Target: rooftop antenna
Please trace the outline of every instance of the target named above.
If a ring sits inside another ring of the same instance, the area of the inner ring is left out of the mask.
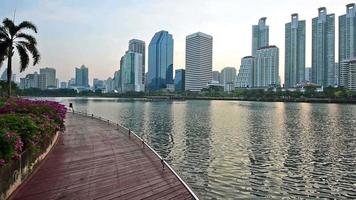
[[[16,6],[17,8],[16,4],[16,0],[15,2],[15,6],[13,18],[13,22],[15,23],[16,11]]]

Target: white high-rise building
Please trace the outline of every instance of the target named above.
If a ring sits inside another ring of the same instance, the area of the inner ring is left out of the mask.
[[[136,39],[132,39],[129,41],[129,45],[128,50],[134,52],[142,54],[142,84],[146,83],[145,82],[144,78],[145,76],[145,42],[141,40]]]
[[[241,88],[252,88],[253,86],[253,78],[254,60],[255,58],[251,56],[247,56],[241,59],[241,63],[238,75],[236,79],[236,81],[235,86]]]
[[[236,76],[236,68],[232,67],[225,67],[221,72],[223,83],[222,83],[224,86],[224,91],[231,92],[234,88]]]
[[[253,25],[252,30],[252,56],[254,56],[256,54],[257,50],[258,49],[269,45],[269,26],[266,25],[266,21],[267,19],[268,18],[264,17],[259,20],[258,25]]]
[[[257,50],[256,53],[255,61],[254,74],[254,87],[259,87],[263,88],[268,87],[278,87],[279,69],[279,51],[278,47],[274,46],[266,46],[268,47],[263,47]]]
[[[54,68],[50,68],[46,67],[47,68],[41,68],[40,70],[40,74],[43,74],[46,78],[46,82],[44,84],[46,89],[47,88],[55,88],[57,87],[56,76],[56,70]]]
[[[213,60],[212,62],[213,50],[213,37],[207,34],[201,32],[197,32],[186,37],[186,67],[185,90],[190,91],[200,91],[204,88],[208,88],[208,84],[212,79],[212,66]]]
[[[340,78],[339,82],[340,86],[342,86],[351,90],[356,91],[356,59],[352,59],[350,60],[344,60],[339,63],[340,69]]]

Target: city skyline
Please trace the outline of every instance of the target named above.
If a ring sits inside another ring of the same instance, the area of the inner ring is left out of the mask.
[[[267,25],[269,26],[270,44],[274,44],[280,48],[280,69],[279,73],[284,83],[284,24],[290,21],[290,15],[298,12],[300,20],[306,20],[306,66],[311,66],[311,19],[318,15],[317,11],[318,7],[326,7],[329,13],[335,13],[336,19],[335,25],[338,23],[338,16],[345,14],[345,7],[351,1],[305,1],[306,3],[288,1],[270,3],[265,5],[264,9],[256,7],[261,2],[223,1],[218,3],[213,1],[196,1],[189,4],[185,1],[174,2],[146,1],[137,1],[129,3],[121,1],[117,2],[109,1],[100,4],[89,1],[80,7],[83,3],[76,3],[65,1],[31,1],[31,3],[5,0],[0,11],[2,17],[13,17],[13,11],[16,6],[16,21],[27,19],[33,21],[39,28],[39,45],[42,56],[42,61],[38,66],[28,68],[30,69],[16,77],[22,77],[37,70],[41,67],[46,66],[55,68],[60,80],[68,80],[74,76],[73,67],[83,64],[90,68],[89,74],[91,86],[93,78],[106,79],[119,69],[120,58],[125,52],[127,48],[127,41],[134,38],[140,39],[148,43],[155,32],[162,30],[170,31],[175,39],[174,60],[174,69],[185,67],[185,36],[193,32],[200,31],[208,33],[214,37],[213,70],[221,70],[225,67],[232,66],[238,70],[241,58],[251,54],[251,39],[252,25],[256,24],[257,20],[263,17],[268,17]],[[135,19],[129,18],[130,9],[134,11],[144,11]],[[103,17],[106,21],[101,24],[91,24],[91,20],[95,22]],[[90,40],[94,41],[100,39],[102,44],[95,43],[97,47]],[[98,14],[103,14],[98,20],[93,18]],[[280,12],[274,13],[272,8],[278,8]],[[338,27],[336,26],[335,35],[338,39]],[[105,31],[105,34],[97,35],[98,31]],[[16,61],[14,73],[18,74]],[[201,7],[200,11],[196,11],[195,6]],[[335,40],[335,50],[339,45]],[[337,50],[334,58],[338,58]],[[67,29],[59,30],[61,26]],[[164,6],[168,10],[161,10]],[[174,11],[174,18],[170,13]],[[107,14],[102,12],[108,10]],[[55,28],[54,23],[59,26]],[[42,8],[37,8],[40,4]],[[73,44],[72,40],[76,40]]]

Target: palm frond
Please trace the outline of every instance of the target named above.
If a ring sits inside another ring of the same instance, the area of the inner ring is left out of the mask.
[[[33,61],[33,65],[35,65],[39,63],[40,59],[40,55],[38,50],[36,46],[27,42],[23,41],[18,41],[20,42],[16,42],[18,43],[25,47],[31,54],[32,56]]]
[[[16,32],[23,29],[28,29],[32,30],[36,33],[37,33],[37,29],[36,27],[32,22],[28,21],[24,21],[22,22],[16,27],[17,31]]]
[[[29,57],[26,49],[23,45],[19,44],[16,45],[16,46],[20,59],[20,72],[22,72],[28,67],[29,61]]]
[[[6,42],[0,42],[0,68],[2,64],[5,59],[6,59],[8,51],[8,43]]]
[[[7,29],[10,34],[10,35],[14,36],[16,32],[16,27],[12,20],[8,19],[10,18],[5,18],[3,21],[3,25],[5,29]]]
[[[27,42],[33,45],[36,45],[37,43],[36,39],[32,36],[28,34],[22,33],[20,33],[16,35],[16,38],[20,39],[24,39],[28,41]]]
[[[9,37],[8,33],[7,33],[5,28],[1,26],[0,29],[0,40],[10,39],[9,38]]]

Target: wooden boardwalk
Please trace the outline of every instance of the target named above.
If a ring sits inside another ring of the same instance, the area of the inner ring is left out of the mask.
[[[84,199],[158,199],[194,199],[187,189],[172,172],[166,167],[163,171],[160,159],[151,151],[146,146],[144,149],[141,142],[133,136],[129,137],[127,133],[123,133],[123,129],[118,130],[116,127],[98,119],[94,119],[76,114],[68,113],[66,120],[66,129],[65,134],[61,135],[57,144],[34,174],[9,198],[12,199],[30,200],[61,199]]]

